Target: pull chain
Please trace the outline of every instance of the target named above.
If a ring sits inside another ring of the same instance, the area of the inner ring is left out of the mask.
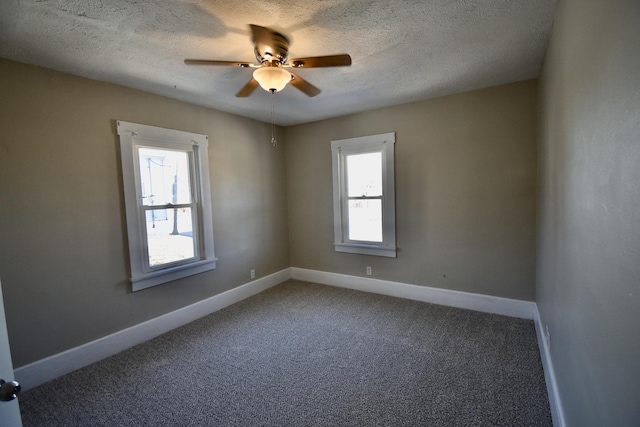
[[[272,133],[271,138],[271,144],[275,147],[277,146],[276,133],[276,127],[274,117],[274,112],[275,90],[271,90],[271,129]]]

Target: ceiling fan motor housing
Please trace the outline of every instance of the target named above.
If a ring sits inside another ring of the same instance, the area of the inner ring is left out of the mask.
[[[273,32],[269,41],[269,43],[265,43],[260,40],[254,40],[255,46],[254,51],[257,59],[259,62],[264,64],[266,62],[284,64],[288,58],[288,54],[289,40],[283,35],[279,33]]]

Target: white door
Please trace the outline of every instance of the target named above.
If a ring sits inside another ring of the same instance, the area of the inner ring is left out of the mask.
[[[7,382],[13,381],[13,369],[9,345],[2,292],[1,283],[0,284],[0,378]],[[0,401],[0,425],[8,427],[21,427],[22,425],[17,398],[10,401]],[[5,387],[10,385],[8,383]]]

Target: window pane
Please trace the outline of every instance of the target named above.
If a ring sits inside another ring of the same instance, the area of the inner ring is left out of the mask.
[[[140,177],[143,205],[165,205],[169,203],[178,204],[184,204],[191,203],[189,160],[188,152],[184,151],[139,147]]]
[[[154,267],[163,264],[170,263],[195,257],[192,216],[191,213],[191,208],[183,208],[173,209],[158,209],[146,211],[147,240],[148,244],[149,260],[149,266]]]
[[[349,227],[348,234],[350,240],[361,241],[382,242],[382,202],[379,198],[372,200],[349,200],[348,211]]]
[[[382,152],[375,152],[364,154],[350,155],[346,157],[347,167],[347,192],[349,197],[372,196],[382,196]]]

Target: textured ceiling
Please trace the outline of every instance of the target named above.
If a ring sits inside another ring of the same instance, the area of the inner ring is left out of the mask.
[[[248,23],[276,29],[291,38],[290,58],[349,53],[354,61],[351,67],[296,70],[298,74],[324,91],[312,99],[290,86],[275,95],[275,120],[280,125],[298,124],[346,114],[533,78],[539,75],[557,0],[286,0],[282,1],[242,0],[3,0],[0,4],[0,56],[6,58],[94,79],[111,82],[264,121],[270,121],[270,94],[258,88],[250,98],[235,98],[235,94],[251,77],[252,69],[184,65],[183,58],[198,58],[255,62]]]

